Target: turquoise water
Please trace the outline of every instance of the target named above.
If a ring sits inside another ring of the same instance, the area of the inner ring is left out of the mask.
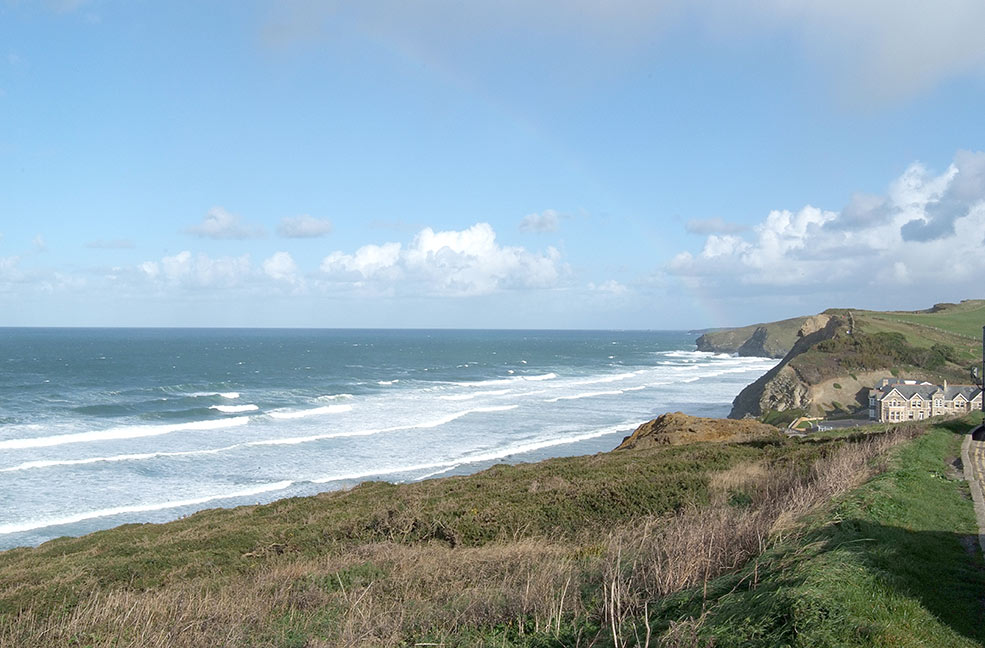
[[[406,481],[479,470],[490,465],[611,449],[638,424],[668,410],[722,417],[740,389],[773,366],[776,361],[695,352],[693,333],[677,332],[95,329],[0,329],[0,548],[37,543],[63,535],[76,535],[128,522],[161,522],[205,508],[253,503],[351,486],[366,479]]]

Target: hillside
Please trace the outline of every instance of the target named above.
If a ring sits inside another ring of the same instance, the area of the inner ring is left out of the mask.
[[[435,644],[449,646],[643,645],[633,634],[651,622],[669,645],[698,645],[672,642],[676,626],[690,623],[689,597],[704,585],[720,592],[719,582],[790,534],[792,522],[877,473],[885,451],[924,433],[920,427],[876,429],[869,433],[797,442],[772,433],[747,442],[664,444],[516,466],[498,466],[479,474],[400,485],[368,483],[348,491],[227,510],[208,510],[167,524],[128,525],[78,538],[62,538],[35,548],[0,552],[0,646],[261,646],[275,648]],[[970,504],[959,499],[951,518],[934,520],[964,530],[973,519]],[[981,572],[953,574],[960,605],[965,603],[966,582],[982,585]],[[949,538],[934,538],[929,553],[897,557],[918,562],[952,549]],[[945,626],[922,613],[932,632]],[[684,428],[705,423],[683,420]]]
[[[730,418],[769,416],[776,412],[805,413],[830,416],[847,416],[867,408],[867,390],[884,377],[893,376],[939,382],[945,379],[953,383],[969,383],[969,369],[981,358],[981,341],[969,335],[975,320],[985,323],[985,300],[970,300],[955,304],[941,304],[927,311],[907,312],[886,312],[842,309],[830,309],[821,314],[805,320],[797,335],[798,340],[775,368],[740,392],[733,403]]]
[[[985,584],[980,557],[965,550],[976,521],[962,484],[947,466],[968,423],[953,423],[948,427],[884,427],[800,441],[770,435],[747,442],[664,444],[516,466],[498,466],[476,475],[400,485],[366,483],[352,490],[228,510],[208,510],[168,524],[131,525],[0,554],[0,646],[129,646],[315,648],[331,646],[656,646],[893,645],[975,646],[985,639],[978,596]],[[702,420],[681,420],[678,429],[706,425]],[[888,465],[891,471],[865,485]]]

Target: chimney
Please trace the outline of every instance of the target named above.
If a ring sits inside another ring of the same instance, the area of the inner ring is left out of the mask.
[[[945,392],[946,393],[948,387],[946,378],[943,383],[943,389]]]

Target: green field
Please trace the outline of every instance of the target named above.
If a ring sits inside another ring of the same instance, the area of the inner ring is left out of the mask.
[[[943,343],[954,347],[964,359],[971,361],[981,358],[982,327],[985,326],[985,300],[966,300],[958,304],[939,305],[938,309],[916,312],[903,312],[853,311],[860,327],[867,332],[897,332],[903,334],[911,345],[922,347],[929,347],[934,344]]]

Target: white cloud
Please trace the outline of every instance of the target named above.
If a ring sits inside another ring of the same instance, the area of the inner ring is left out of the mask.
[[[278,281],[284,281],[293,284],[298,283],[300,279],[298,274],[299,270],[297,265],[293,258],[289,253],[282,251],[278,251],[262,263],[262,267],[265,274],[271,278]]]
[[[552,209],[547,209],[539,213],[532,213],[525,216],[519,226],[520,231],[541,233],[558,231],[559,226],[560,214],[556,211]]]
[[[325,257],[321,265],[322,272],[332,275],[348,274],[360,279],[395,279],[400,276],[401,270],[398,266],[401,254],[401,243],[386,243],[382,245],[371,244],[360,247],[354,254],[350,255],[336,251]]]
[[[952,165],[943,173],[932,175],[921,164],[914,164],[891,184],[885,196],[855,196],[846,208],[838,213],[807,206],[796,212],[775,210],[753,229],[752,236],[708,235],[700,253],[680,252],[667,266],[668,271],[707,291],[734,296],[752,292],[796,288],[804,292],[820,289],[838,291],[845,295],[910,296],[914,284],[927,287],[927,301],[934,301],[936,292],[946,289],[971,296],[981,294],[979,278],[985,269],[985,157],[985,153],[958,152]]]
[[[327,219],[320,219],[306,214],[304,215],[283,217],[279,225],[277,231],[280,236],[288,238],[315,238],[324,236],[332,232],[333,226],[331,222]]]
[[[167,285],[194,288],[227,288],[239,285],[249,278],[252,272],[249,255],[213,258],[201,253],[193,254],[186,250],[172,256],[165,256],[159,261],[147,261],[138,266],[139,270],[148,278]]]
[[[200,224],[187,228],[186,232],[203,238],[220,239],[246,239],[262,237],[265,233],[261,227],[249,225],[243,222],[240,216],[231,213],[219,206],[210,209]]]
[[[33,240],[33,245],[36,252],[43,252],[47,251],[47,246],[44,237],[40,233],[35,236]]]
[[[479,295],[507,289],[544,288],[555,285],[565,270],[557,250],[550,248],[541,253],[528,252],[525,248],[498,245],[493,227],[486,223],[478,223],[466,229],[436,232],[430,228],[422,229],[407,246],[397,242],[363,246],[351,255],[337,250],[325,258],[320,266],[325,277],[332,282],[362,286],[372,285],[380,289],[395,290],[404,289],[411,292],[448,295]]]

